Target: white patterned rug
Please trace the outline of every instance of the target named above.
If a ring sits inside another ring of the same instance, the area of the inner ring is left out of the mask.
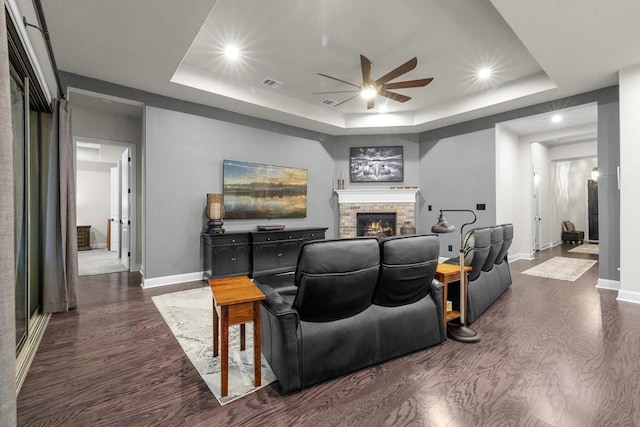
[[[543,263],[524,271],[523,274],[567,281],[575,281],[583,274],[593,266],[598,261],[592,260],[563,257],[555,257]]]
[[[574,248],[569,250],[568,252],[574,253],[599,254],[599,245],[597,244],[588,243],[584,243]]]
[[[220,357],[213,357],[213,343],[212,320],[213,312],[211,291],[209,286],[201,288],[183,291],[152,297],[154,303],[190,360],[221,405],[223,405],[276,381],[276,377],[262,355],[262,387],[254,387],[253,340],[253,324],[247,324],[246,331],[246,351],[240,351],[239,338],[239,325],[230,327],[229,362],[229,384],[228,389],[229,395],[224,398],[220,396]]]

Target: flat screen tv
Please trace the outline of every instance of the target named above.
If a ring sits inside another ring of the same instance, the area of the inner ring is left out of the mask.
[[[223,160],[223,190],[225,210],[225,219],[260,219],[283,218],[306,218],[307,192],[307,170],[303,169],[245,162],[229,160]]]

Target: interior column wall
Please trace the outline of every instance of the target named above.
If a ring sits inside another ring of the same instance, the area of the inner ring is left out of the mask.
[[[478,220],[472,227],[495,225],[496,217],[496,171],[495,128],[488,129],[440,139],[420,141],[420,182],[421,194],[418,200],[419,211],[417,228],[420,233],[429,233],[432,225],[436,223],[440,209],[469,209],[476,210],[477,204],[484,204],[486,209],[477,211]],[[457,227],[456,232],[440,235],[440,256],[448,258],[457,256],[460,243],[460,227],[474,218],[470,213],[453,212],[445,214],[448,221]],[[447,250],[450,244],[452,251]]]
[[[620,278],[618,267],[620,267],[620,219],[622,215],[620,204],[620,194],[617,181],[617,169],[620,164],[620,137],[619,104],[617,96],[612,99],[604,100],[598,103],[598,152],[599,184],[599,202],[598,206],[599,222],[599,286],[609,286],[618,287]],[[637,109],[632,113],[637,115]],[[626,252],[629,247],[625,247]]]
[[[527,207],[531,205],[529,201],[531,190],[530,177],[527,172],[530,168],[529,163],[529,145],[520,143],[519,136],[504,126],[496,124],[496,133],[496,224],[512,223],[515,231],[510,252],[510,259],[530,257],[531,238],[529,233],[525,231],[531,228]]]
[[[620,229],[625,231],[620,236],[620,246],[625,249],[620,255],[620,286],[619,299],[640,303],[640,283],[637,278],[637,271],[634,267],[640,257],[640,248],[637,243],[640,239],[640,229],[637,225],[637,218],[640,211],[640,198],[637,191],[640,187],[640,132],[640,121],[637,114],[640,110],[640,64],[633,67],[621,71],[619,75],[620,89],[620,100],[619,104],[620,120]]]

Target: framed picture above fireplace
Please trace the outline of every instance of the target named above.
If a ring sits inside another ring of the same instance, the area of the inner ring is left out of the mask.
[[[350,152],[350,182],[402,182],[404,165],[403,158],[403,146],[382,146],[380,147],[351,147]]]

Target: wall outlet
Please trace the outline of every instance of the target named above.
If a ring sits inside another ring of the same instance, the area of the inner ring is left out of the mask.
[[[486,210],[486,204],[482,203],[483,204],[477,204],[476,206],[476,210]]]
[[[452,252],[453,250],[452,245],[448,245],[448,251]]]
[[[432,205],[428,205],[428,211],[432,211]]]

